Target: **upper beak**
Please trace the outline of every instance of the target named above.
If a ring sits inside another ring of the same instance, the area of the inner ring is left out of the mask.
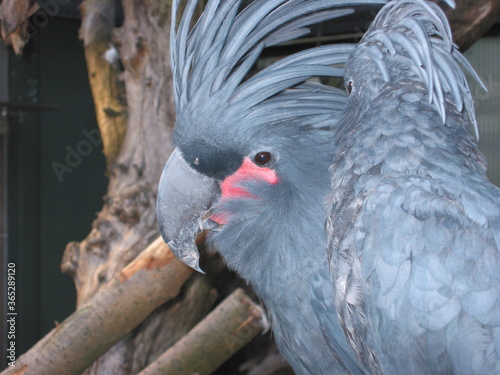
[[[205,215],[220,192],[219,184],[213,179],[199,173],[184,160],[180,151],[176,148],[165,165],[159,182],[157,198],[157,214],[160,232],[164,240],[178,259],[194,269],[203,272],[199,267],[199,254],[195,243],[197,235],[205,229],[204,222]]]

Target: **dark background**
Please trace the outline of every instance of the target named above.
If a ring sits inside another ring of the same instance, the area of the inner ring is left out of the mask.
[[[2,223],[6,226],[7,236],[2,236],[3,253],[7,244],[7,261],[16,263],[16,357],[22,354],[50,330],[74,311],[76,295],[72,279],[60,272],[60,262],[67,242],[83,240],[90,230],[96,212],[100,210],[107,185],[105,175],[105,162],[101,146],[90,143],[81,131],[97,129],[95,114],[88,81],[83,49],[78,38],[79,20],[56,17],[38,30],[36,36],[28,43],[22,56],[15,56],[11,49],[2,48],[0,59],[8,60],[8,74],[0,84],[11,105],[3,108],[2,167],[7,166],[7,179],[2,179],[2,194],[6,202],[2,215]],[[74,156],[66,161],[69,150],[82,153],[81,160]],[[53,163],[64,166],[64,173],[55,174]],[[5,340],[7,335],[2,332],[1,341]],[[6,361],[3,349],[1,359]]]

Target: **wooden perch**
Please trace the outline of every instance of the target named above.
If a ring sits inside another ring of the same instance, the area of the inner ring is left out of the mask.
[[[166,352],[142,371],[138,375],[158,375],[162,374],[177,375],[195,374],[200,375],[209,375],[235,353],[260,333],[267,328],[267,322],[262,308],[251,300],[241,289],[237,289],[228,297],[202,321],[198,324],[184,337]]]
[[[176,259],[162,239],[158,238],[133,261],[119,273],[91,299],[62,323],[50,332],[25,354],[16,360],[16,368],[6,368],[0,375],[25,374],[63,374],[67,375],[80,374],[112,346],[138,325],[153,311],[159,306],[177,295],[181,287],[194,271]]]

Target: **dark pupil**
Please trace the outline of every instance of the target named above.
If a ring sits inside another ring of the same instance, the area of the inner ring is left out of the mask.
[[[352,90],[352,83],[350,80],[348,83],[347,89],[347,93],[350,94],[351,94]]]
[[[271,159],[271,154],[268,152],[260,152],[256,154],[254,160],[256,164],[261,166],[265,165],[269,163]]]

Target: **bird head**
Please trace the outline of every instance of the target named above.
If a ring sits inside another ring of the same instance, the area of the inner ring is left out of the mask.
[[[192,18],[198,1],[189,0],[178,26],[175,21],[179,2],[174,0],[171,35],[171,63],[173,72],[176,109],[176,125],[174,129],[175,150],[164,168],[158,189],[158,217],[161,234],[178,258],[199,271],[199,255],[193,241],[199,232],[209,229],[218,248],[231,268],[241,271],[242,263],[251,264],[252,251],[234,250],[236,242],[256,244],[271,234],[278,238],[294,228],[283,228],[284,218],[296,215],[307,221],[310,215],[320,222],[325,215],[302,212],[297,208],[318,206],[323,202],[313,202],[311,197],[318,195],[322,184],[328,184],[328,167],[331,160],[332,147],[328,144],[336,116],[345,105],[345,94],[339,90],[304,81],[313,76],[342,76],[344,70],[334,65],[344,63],[353,45],[323,46],[300,52],[285,58],[249,77],[249,72],[264,48],[296,38],[309,32],[304,26],[352,13],[351,9],[339,8],[353,2],[333,0],[315,2],[288,0],[256,0],[240,11],[240,1],[209,0],[204,11],[193,26]],[[258,264],[267,261],[261,257]],[[368,0],[367,4],[381,1]]]
[[[450,101],[458,112],[466,111],[477,135],[477,126],[475,118],[474,107],[467,82],[461,67],[469,71],[481,85],[479,78],[465,58],[461,55],[453,41],[451,31],[445,14],[436,4],[423,0],[402,0],[400,1],[391,1],[379,12],[360,42],[353,51],[345,67],[345,80],[347,93],[357,105],[347,107],[356,108],[358,117],[363,114],[363,108],[369,110],[369,103],[374,103],[379,95],[386,88],[390,88],[404,81],[411,85],[420,85],[428,91],[429,104],[437,110],[444,124],[446,120],[445,102]],[[445,0],[449,6],[454,7],[454,0]]]

